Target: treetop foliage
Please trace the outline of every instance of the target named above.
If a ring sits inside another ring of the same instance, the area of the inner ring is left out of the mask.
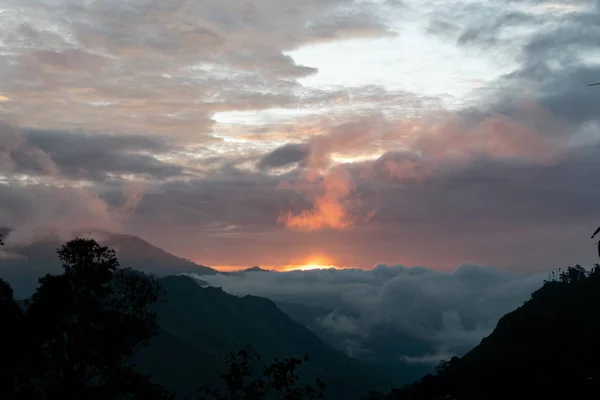
[[[7,355],[2,364],[2,381],[7,383],[0,389],[0,398],[7,399],[94,399],[149,398],[151,392],[155,398],[168,398],[169,394],[150,382],[149,377],[137,373],[126,362],[141,346],[145,346],[157,332],[158,322],[152,306],[160,297],[161,289],[157,279],[152,276],[120,268],[114,251],[92,240],[77,238],[64,245],[56,251],[64,269],[61,275],[48,274],[39,279],[39,287],[23,309],[15,303],[9,284],[0,279],[0,301],[4,323],[3,335],[11,338],[12,342],[3,341],[3,353]]]

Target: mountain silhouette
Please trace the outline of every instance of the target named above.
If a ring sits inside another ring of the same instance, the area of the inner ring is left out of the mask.
[[[600,392],[600,347],[598,343],[600,335],[600,319],[597,314],[600,307],[600,265],[596,265],[590,272],[579,266],[570,267],[565,271],[558,271],[520,307],[501,318],[493,332],[462,358],[455,357],[440,364],[437,369],[437,375],[427,375],[419,381],[391,393],[387,400],[419,399],[423,400],[444,399],[587,399],[596,398]]]
[[[148,348],[141,351],[134,360],[142,372],[151,374],[156,382],[176,393],[193,398],[198,386],[218,380],[218,374],[225,370],[224,357],[226,353],[249,345],[260,354],[263,360],[270,361],[277,358],[310,356],[307,365],[302,367],[302,376],[309,380],[319,377],[327,383],[327,399],[356,398],[374,388],[383,388],[392,386],[385,372],[369,368],[326,344],[308,329],[285,314],[270,300],[253,296],[238,297],[225,293],[219,288],[199,286],[194,279],[186,276],[168,276],[159,281],[167,293],[164,302],[156,304],[161,331]]]
[[[5,254],[0,263],[0,276],[12,285],[16,298],[28,298],[34,291],[38,284],[38,278],[47,273],[60,273],[61,267],[56,255],[56,250],[64,241],[58,236],[50,234],[30,244],[18,246],[7,246],[10,242],[10,230],[4,227],[0,232],[8,233],[8,243],[5,247]],[[169,253],[136,236],[121,234],[106,231],[97,230],[80,233],[83,236],[99,237],[101,242],[116,251],[121,265],[156,275],[160,277],[180,273],[194,273],[198,275],[216,274],[217,271],[209,267],[201,265]]]

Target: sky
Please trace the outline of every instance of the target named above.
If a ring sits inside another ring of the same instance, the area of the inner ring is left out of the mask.
[[[600,88],[587,86],[600,80],[600,1],[585,0],[557,1],[529,0],[511,1],[291,0],[0,0],[0,225],[14,228],[7,244],[31,241],[48,231],[67,232],[95,228],[137,235],[164,249],[197,262],[221,268],[259,266],[278,269],[315,264],[340,267],[370,268],[379,263],[423,266],[448,272],[464,264],[478,264],[516,272],[546,271],[577,263],[592,264],[598,256],[589,237],[600,222],[600,187],[595,173],[600,172]]]

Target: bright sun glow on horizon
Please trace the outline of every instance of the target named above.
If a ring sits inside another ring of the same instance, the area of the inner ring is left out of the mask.
[[[297,265],[287,266],[279,270],[282,271],[286,272],[293,271],[306,271],[324,269],[340,269],[339,267],[332,265],[325,265],[317,263],[309,263],[311,264]]]
[[[260,266],[261,269],[281,272],[302,271],[320,270],[329,269],[343,269],[344,267],[333,265],[333,263],[325,258],[320,257],[318,258],[312,258],[303,264],[293,264],[282,266]],[[228,272],[241,271],[250,268],[249,266],[212,266],[212,268],[221,272]]]

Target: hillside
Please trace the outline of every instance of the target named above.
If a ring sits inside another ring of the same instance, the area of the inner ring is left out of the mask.
[[[81,237],[101,237],[104,244],[116,250],[121,265],[160,276],[170,275],[185,272],[193,272],[200,275],[213,274],[218,272],[210,268],[173,255],[157,247],[138,237],[102,231],[80,232]],[[47,273],[60,273],[61,269],[59,261],[56,255],[56,249],[62,244],[63,240],[55,236],[48,236],[27,246],[12,247],[6,246],[5,251],[11,256],[0,259],[0,276],[12,285],[16,298],[26,298],[32,294],[37,286],[39,277]],[[1,230],[6,233],[7,229]]]
[[[277,301],[275,305],[289,316],[311,330],[326,343],[362,362],[373,367],[393,372],[394,384],[399,385],[410,383],[432,370],[432,366],[428,364],[410,364],[397,355],[418,356],[435,350],[427,341],[414,336],[410,336],[390,324],[378,324],[373,326],[369,335],[359,337],[350,335],[344,336],[330,330],[323,324],[323,320],[336,311],[325,307],[310,306],[294,303]]]
[[[443,398],[456,399],[538,399],[559,398],[586,399],[597,398],[600,391],[600,347],[597,343],[600,333],[600,264],[589,273],[577,265],[555,275],[522,306],[500,319],[495,330],[477,346],[461,359],[456,357],[440,365],[436,376],[428,375],[415,383],[389,395],[387,400],[416,399],[430,400]]]
[[[224,370],[224,354],[249,344],[259,353],[265,362],[271,361],[275,358],[298,357],[308,353],[309,361],[300,373],[307,379],[319,377],[327,383],[327,399],[339,399],[356,398],[374,388],[385,388],[387,382],[377,372],[363,366],[349,357],[327,345],[309,330],[283,313],[272,301],[254,296],[237,297],[228,294],[217,288],[202,288],[191,278],[184,276],[171,276],[161,279],[161,284],[167,291],[166,300],[156,305],[162,331],[149,347],[139,354],[136,360],[141,370],[152,374],[156,382],[184,395],[193,396],[197,387],[204,383],[214,381],[218,374]]]

